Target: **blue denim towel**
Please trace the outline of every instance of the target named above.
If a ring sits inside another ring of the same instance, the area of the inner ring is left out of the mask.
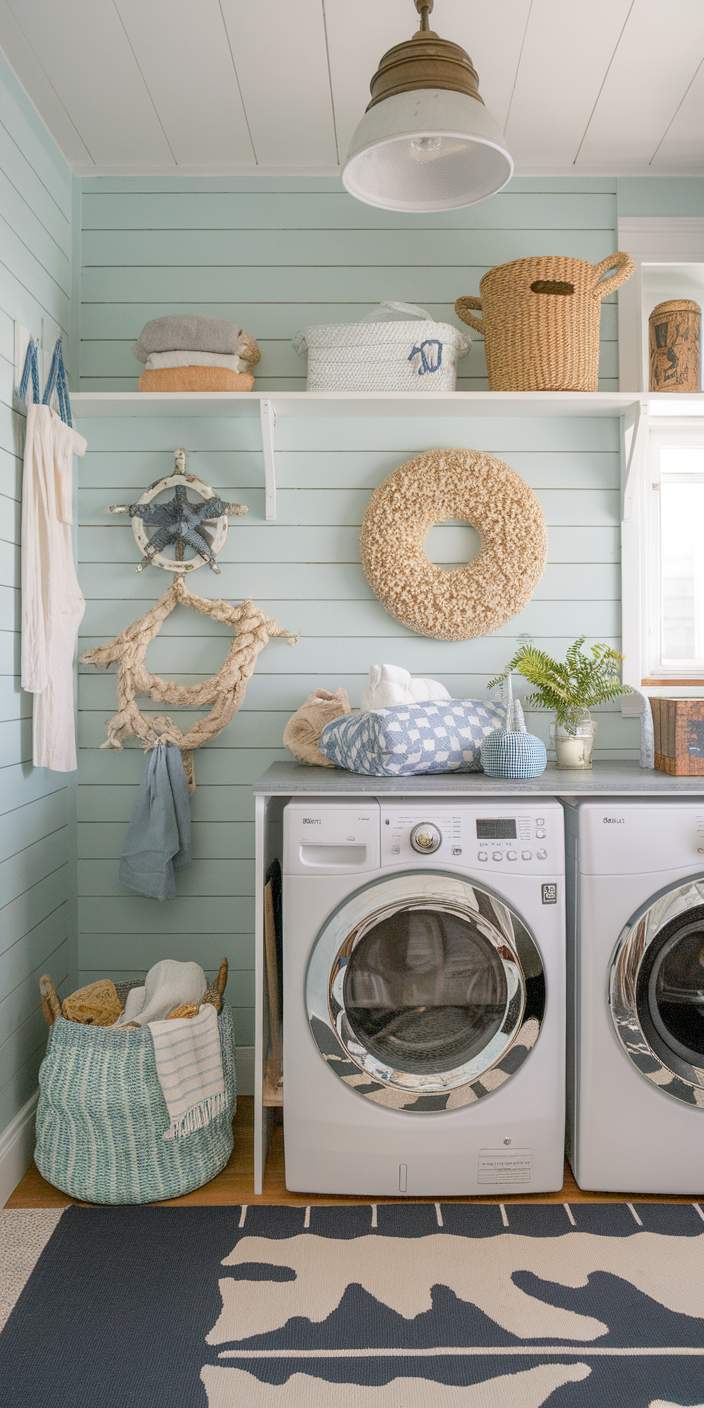
[[[176,745],[159,743],[147,754],[141,787],[129,824],[119,868],[119,880],[122,885],[138,893],[161,900],[173,897],[175,893],[175,870],[191,864],[191,822],[188,786],[180,750]]]

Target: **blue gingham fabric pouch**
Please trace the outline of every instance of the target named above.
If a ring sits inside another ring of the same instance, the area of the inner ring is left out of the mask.
[[[342,716],[326,725],[322,731],[319,742],[320,751],[336,766],[367,776],[398,776],[461,771],[481,771],[480,752],[482,744],[489,734],[504,722],[504,710],[491,702],[468,699],[400,705],[380,710]]]

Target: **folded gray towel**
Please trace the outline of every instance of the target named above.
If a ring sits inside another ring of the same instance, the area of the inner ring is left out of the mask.
[[[199,315],[166,315],[150,321],[145,325],[135,346],[135,355],[139,361],[146,362],[150,353],[188,350],[234,355],[239,352],[242,330],[227,320]]]
[[[143,779],[129,824],[119,868],[119,883],[138,893],[161,900],[175,895],[175,870],[191,864],[191,824],[188,788],[181,752],[175,745],[158,743],[146,756]]]

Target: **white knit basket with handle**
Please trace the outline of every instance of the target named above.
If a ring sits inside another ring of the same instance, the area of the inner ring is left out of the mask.
[[[292,341],[297,352],[308,354],[307,391],[387,391],[446,392],[456,390],[457,361],[469,351],[470,338],[452,325],[432,320],[427,310],[412,304],[385,302],[356,323],[309,326]]]

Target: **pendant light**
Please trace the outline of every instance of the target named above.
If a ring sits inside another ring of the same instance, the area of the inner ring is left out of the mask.
[[[441,38],[428,27],[434,0],[413,0],[421,18],[418,33],[384,53],[370,84],[371,100],[353,136],[341,177],[346,188],[359,201],[389,210],[419,212],[448,210],[479,202],[501,189],[512,176],[513,163],[498,125],[485,108],[478,89],[478,75],[467,53],[457,44]]]

